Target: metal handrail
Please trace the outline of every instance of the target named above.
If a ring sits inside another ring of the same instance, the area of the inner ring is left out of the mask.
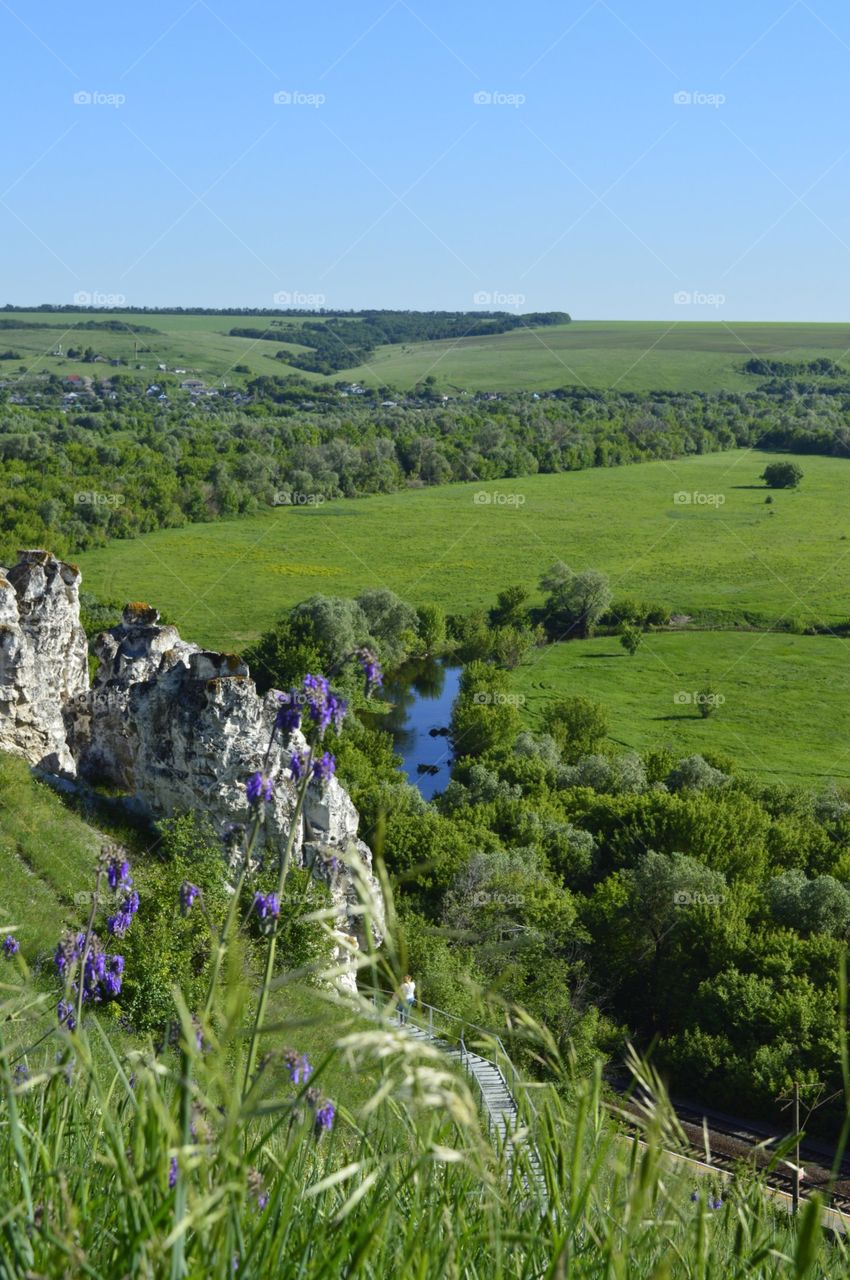
[[[458,1024],[460,1029],[459,1038],[464,1069],[468,1071],[467,1059],[469,1055],[464,1036],[465,1029],[479,1032],[494,1042],[509,1071],[513,1088],[508,1083],[498,1063],[494,1064],[501,1076],[519,1111],[520,1088],[525,1088],[525,1082],[521,1080],[501,1038],[497,1033],[461,1018],[419,999],[418,1007],[428,1010],[428,1030],[429,1038],[435,1038],[433,1029],[434,1015],[438,1015],[438,1019],[447,1019]],[[535,1122],[539,1119],[536,1108],[527,1091],[523,1095],[524,1101],[530,1110]],[[378,993],[394,999],[398,999],[398,993],[385,989],[377,988]],[[422,1030],[426,1028],[415,1022]],[[488,1113],[488,1127],[491,1120]]]

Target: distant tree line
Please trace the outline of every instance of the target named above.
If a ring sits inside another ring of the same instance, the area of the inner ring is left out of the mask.
[[[108,541],[187,523],[258,513],[296,493],[330,500],[459,481],[486,482],[503,478],[690,456],[739,447],[847,457],[850,452],[850,395],[783,399],[762,394],[629,394],[566,389],[536,398],[528,392],[494,398],[464,397],[446,403],[428,386],[385,407],[381,402],[394,393],[385,387],[343,400],[334,386],[315,386],[296,378],[258,379],[250,384],[251,403],[239,404],[226,398],[160,403],[145,394],[144,375],[115,373],[111,380],[116,399],[90,396],[62,408],[63,384],[56,375],[47,380],[38,407],[12,403],[13,388],[0,389],[0,563],[22,545],[48,545],[65,556]],[[97,501],[80,501],[77,494],[98,493]]]
[[[531,313],[524,315],[501,312],[472,312],[364,311],[351,314],[351,318],[329,316],[322,320],[311,320],[284,330],[237,327],[230,329],[230,336],[273,341],[285,341],[310,348],[310,354],[292,352],[284,349],[277,353],[279,359],[295,367],[323,374],[357,366],[366,362],[378,346],[414,342],[493,335],[521,327],[539,327],[570,322],[570,316],[564,312]]]

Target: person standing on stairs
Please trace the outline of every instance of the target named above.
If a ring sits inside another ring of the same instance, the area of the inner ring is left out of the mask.
[[[410,974],[405,976],[400,988],[400,999],[397,1008],[399,1015],[399,1021],[400,1025],[404,1025],[408,1021],[409,1012],[415,1002],[415,982]]]

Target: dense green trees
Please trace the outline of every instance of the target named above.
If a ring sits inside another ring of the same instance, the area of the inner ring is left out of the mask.
[[[142,373],[112,373],[112,390],[63,405],[64,386],[56,376],[22,386],[32,403],[18,404],[21,386],[0,388],[0,563],[23,545],[46,545],[66,557],[114,537],[129,537],[163,527],[252,513],[279,504],[310,506],[331,498],[397,490],[405,486],[563,471],[687,455],[742,445],[844,455],[850,447],[850,394],[787,398],[758,392],[750,395],[665,393],[639,396],[571,388],[544,394],[516,393],[493,400],[469,395],[446,403],[426,387],[412,397],[375,387],[343,400],[337,387],[305,383],[298,376],[255,378],[246,393],[230,390],[195,404],[171,387],[167,404],[147,395]],[[655,625],[664,617],[629,617],[617,606],[612,620]]]

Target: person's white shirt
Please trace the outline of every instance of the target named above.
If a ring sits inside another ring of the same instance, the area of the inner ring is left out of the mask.
[[[402,997],[408,1002],[412,1002],[415,998],[415,982],[411,980],[402,983],[400,988]]]

